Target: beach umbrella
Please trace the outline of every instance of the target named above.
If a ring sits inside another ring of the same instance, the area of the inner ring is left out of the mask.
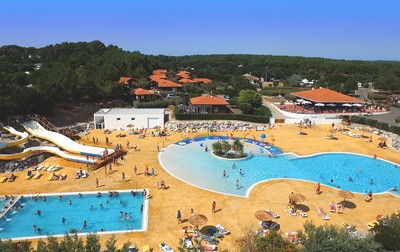
[[[352,106],[358,107],[362,107],[364,105],[357,103],[353,104]]]
[[[326,104],[326,106],[330,106],[333,107],[337,105],[332,103],[331,103],[327,103],[329,104]]]
[[[313,102],[308,101],[304,101],[301,103],[306,104],[311,104]]]
[[[362,137],[363,136],[364,138],[365,132],[369,132],[370,130],[370,128],[366,127],[362,128],[361,130],[363,133]]]
[[[293,202],[295,202],[295,203],[304,201],[306,199],[305,196],[302,195],[298,193],[292,193],[289,195],[289,199]]]
[[[208,220],[206,216],[201,214],[194,214],[189,217],[189,223],[195,226],[201,226],[206,224]]]
[[[135,126],[133,124],[129,124],[125,127],[128,127],[130,130],[131,133],[131,128]]]
[[[349,122],[345,120],[342,120],[341,124],[345,125],[349,125]]]
[[[266,136],[263,132],[260,136],[261,140],[262,138],[262,143],[263,141],[266,137]]]
[[[321,103],[316,103],[315,106],[325,106],[325,104]]]
[[[347,107],[351,107],[352,105],[347,103],[343,103],[345,104],[342,104],[342,106]]]
[[[296,101],[300,103],[301,103],[305,100],[301,99],[297,99]]]
[[[386,141],[387,139],[387,137],[382,136],[377,139],[381,141]]]
[[[344,200],[345,202],[347,198],[348,199],[354,198],[354,194],[351,192],[347,190],[341,190],[337,192],[339,193],[338,194],[339,196],[344,198]]]
[[[273,219],[273,215],[268,212],[267,212],[264,210],[260,210],[255,212],[255,216],[258,220],[263,221],[271,221]]]

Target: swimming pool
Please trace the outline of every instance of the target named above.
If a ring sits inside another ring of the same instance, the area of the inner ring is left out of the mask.
[[[245,151],[255,154],[244,160],[227,160],[216,157],[210,151],[206,152],[202,146],[208,145],[210,149],[215,140],[205,140],[198,142],[194,142],[183,146],[176,144],[168,146],[159,156],[160,163],[170,174],[192,185],[216,192],[238,196],[246,196],[255,184],[266,180],[283,178],[319,182],[327,186],[336,187],[358,193],[363,193],[370,191],[377,193],[385,192],[396,186],[400,189],[400,168],[396,168],[396,164],[391,162],[362,155],[347,153],[323,153],[315,155],[301,157],[291,154],[279,155],[275,157],[270,157],[265,153],[260,153],[259,146],[246,143],[244,147]],[[241,168],[243,172],[243,176],[239,174]],[[239,188],[235,185],[239,179]],[[231,167],[234,162],[237,168]],[[227,175],[223,177],[223,169]],[[348,181],[351,176],[353,181]],[[374,183],[369,183],[372,178]]]
[[[0,220],[0,238],[6,238],[23,239],[30,238],[45,237],[50,234],[54,236],[61,236],[73,229],[77,230],[79,234],[84,234],[92,232],[114,233],[136,231],[142,231],[147,229],[147,204],[148,200],[144,200],[142,193],[143,190],[138,190],[133,194],[129,191],[118,191],[118,195],[109,196],[107,191],[100,192],[102,196],[98,197],[97,192],[83,193],[80,197],[78,193],[48,194],[43,194],[36,200],[26,195],[17,202],[15,206],[22,205],[21,209],[15,210],[11,209]],[[34,225],[42,230],[38,231],[33,229]],[[40,215],[36,214],[37,210],[41,211]],[[88,226],[83,227],[84,220]],[[143,214],[140,206],[143,205]],[[62,195],[62,199],[59,199],[59,195]],[[61,221],[64,217],[65,222]],[[99,204],[103,205],[102,209]]]

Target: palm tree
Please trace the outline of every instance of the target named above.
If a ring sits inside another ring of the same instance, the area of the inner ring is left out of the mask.
[[[241,156],[243,156],[244,147],[242,142],[240,140],[236,139],[234,142],[232,147],[235,149],[236,155]]]
[[[216,142],[212,144],[213,152],[217,154],[222,152],[222,144],[220,142]]]
[[[225,157],[229,151],[229,149],[230,151],[232,147],[227,141],[223,140],[225,141],[222,141],[222,149],[225,154]]]

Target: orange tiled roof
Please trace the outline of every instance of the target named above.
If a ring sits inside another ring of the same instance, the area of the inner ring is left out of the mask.
[[[187,78],[183,78],[178,81],[180,83],[192,83],[196,82],[192,80]]]
[[[158,88],[182,88],[182,85],[169,80],[159,80],[158,82],[157,80],[158,86]]]
[[[356,98],[345,95],[329,89],[321,88],[319,89],[309,90],[305,91],[297,92],[292,93],[293,95],[310,101],[317,102],[327,102],[346,103],[357,103],[364,102]]]
[[[205,95],[205,96],[194,97],[190,99],[190,103],[194,105],[226,105],[230,104],[224,99],[219,97],[209,95]]]
[[[154,80],[167,79],[167,76],[165,75],[151,75],[148,77],[152,80]]]
[[[207,78],[194,78],[193,81],[202,83],[206,84],[210,84],[211,82],[211,80]]]
[[[153,70],[153,75],[166,75],[167,74],[167,70],[165,69],[156,69],[158,70]]]
[[[176,75],[176,76],[187,79],[190,79],[190,73],[187,71],[179,71]]]
[[[135,89],[133,92],[135,95],[158,95],[159,97],[159,94],[152,92],[152,91],[140,88]]]
[[[120,77],[119,81],[117,82],[120,84],[128,84],[129,81],[133,79],[130,77]]]

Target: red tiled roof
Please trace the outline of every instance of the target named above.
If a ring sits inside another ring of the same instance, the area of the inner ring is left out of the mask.
[[[245,74],[243,75],[247,80],[252,81],[258,81],[261,80],[257,77],[253,76],[249,74]]]
[[[155,93],[152,91],[140,88],[135,89],[133,92],[135,95],[156,95],[160,96],[159,94]]]
[[[207,78],[194,78],[193,81],[202,83],[207,84],[211,83],[211,80]]]
[[[160,80],[158,81],[156,80],[158,84],[158,88],[182,88],[182,85],[169,80]]]
[[[310,101],[323,103],[326,102],[347,103],[357,103],[364,102],[354,97],[353,97],[339,93],[329,89],[322,88],[318,89],[304,91],[291,93],[293,94],[293,95]]]
[[[165,75],[151,75],[148,77],[152,80],[154,80],[167,79],[167,76]]]
[[[176,76],[187,79],[190,79],[190,73],[187,71],[179,71],[176,75]]]
[[[184,83],[192,83],[196,82],[190,79],[184,78],[182,79],[181,79],[177,82]]]
[[[120,77],[119,81],[117,82],[120,84],[128,84],[129,81],[133,79],[130,77]]]
[[[194,105],[226,105],[230,104],[224,99],[219,97],[209,95],[205,95],[205,96],[194,97],[190,99],[190,103]]]

